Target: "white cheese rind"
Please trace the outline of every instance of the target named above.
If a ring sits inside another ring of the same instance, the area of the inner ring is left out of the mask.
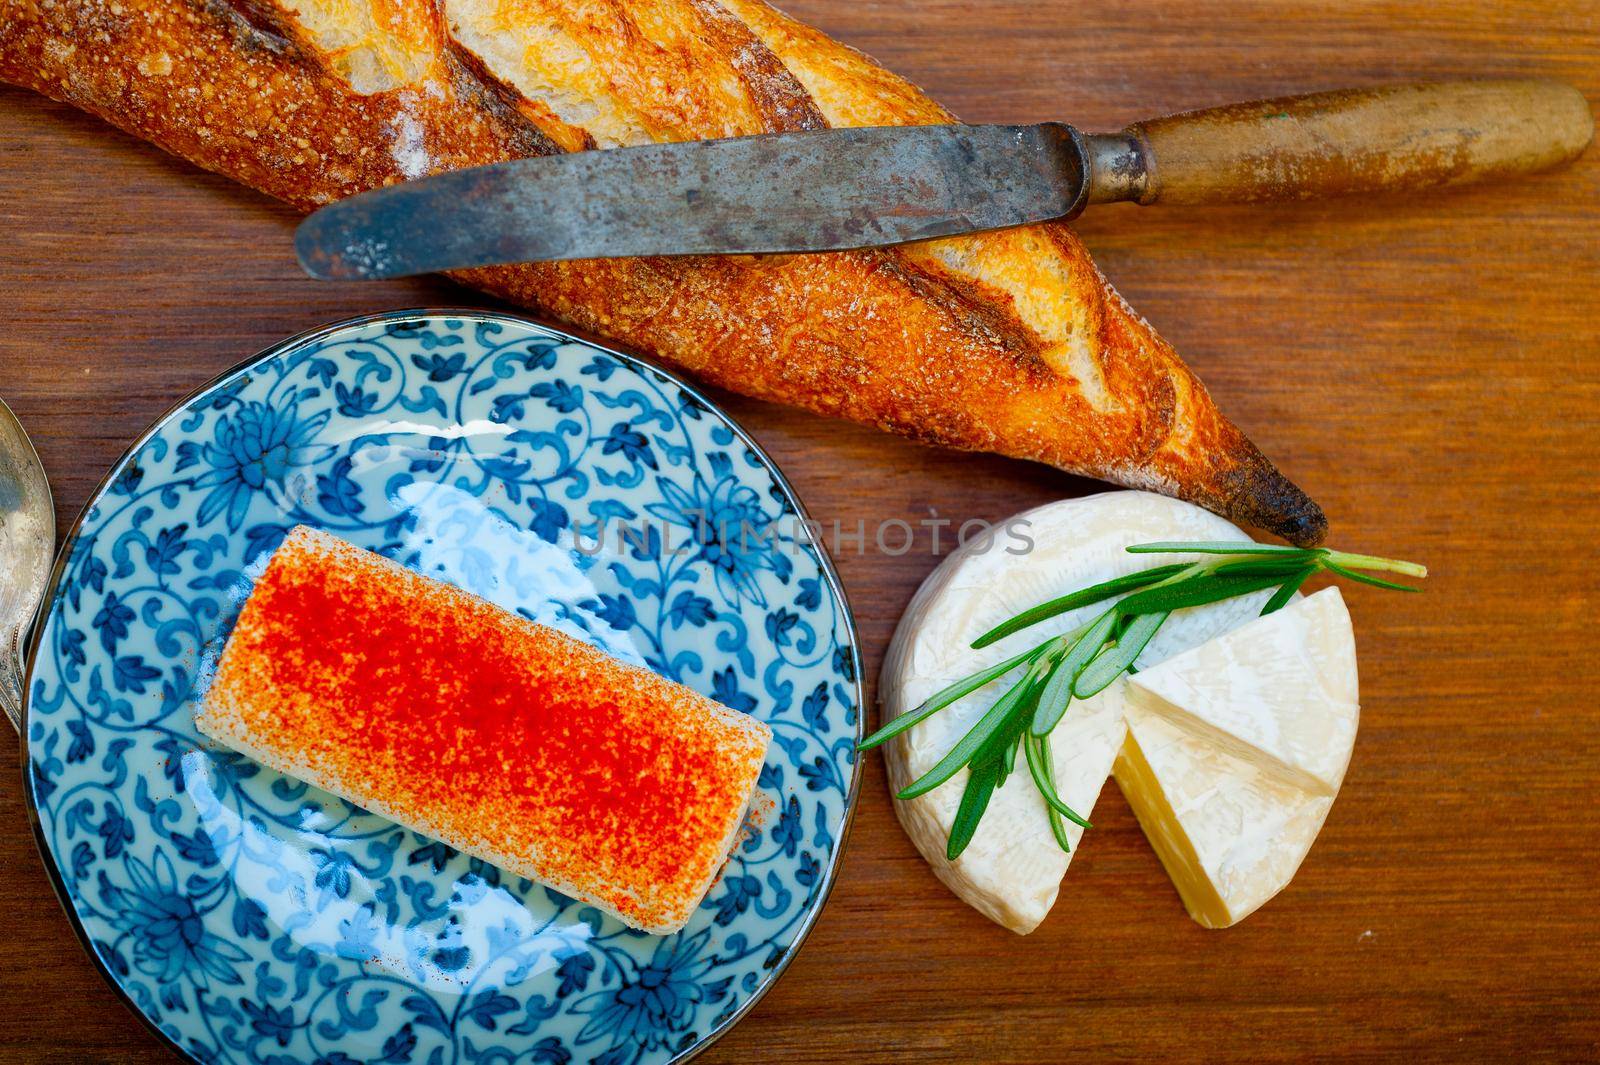
[[[1163,540],[1247,540],[1243,532],[1225,520],[1189,504],[1148,493],[1127,490],[1049,504],[1017,516],[1034,547],[1026,556],[1005,552],[1014,539],[1001,534],[986,551],[977,541],[953,553],[927,578],[903,616],[884,662],[878,691],[883,722],[906,712],[950,683],[1088,621],[1105,607],[1082,608],[978,650],[969,647],[975,637],[1026,608],[1110,578],[1189,557],[1127,554],[1128,545]],[[955,863],[945,859],[946,842],[967,776],[964,771],[924,796],[896,804],[896,812],[914,844],[936,873],[957,895],[995,921],[1019,933],[1031,932],[1051,909],[1070,860],[1051,835],[1044,806],[1024,765],[996,792],[973,841]],[[1064,801],[1088,818],[1124,738],[1123,685],[1120,681],[1093,699],[1073,704],[1052,737],[1053,770]],[[1012,674],[964,698],[884,746],[891,786],[896,792],[931,768],[1015,679]],[[1199,645],[1257,616],[1270,591],[1174,614],[1138,659],[1141,669]],[[1076,851],[1083,831],[1068,824],[1069,839]]]
[[[1168,719],[1288,784],[1325,796],[1337,792],[1349,762],[1359,720],[1358,683],[1353,629],[1339,589],[1331,587],[1129,678],[1128,696],[1137,706]]]

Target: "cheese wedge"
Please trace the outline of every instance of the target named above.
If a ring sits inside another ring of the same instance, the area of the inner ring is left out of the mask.
[[[1347,768],[1359,720],[1358,682],[1353,629],[1339,588],[1331,587],[1129,678],[1128,695],[1139,707],[1169,718],[1225,750],[1292,785],[1329,796],[1336,792]]]
[[[975,637],[1026,608],[1102,581],[1187,556],[1128,555],[1128,545],[1165,540],[1248,540],[1236,526],[1195,506],[1148,493],[1123,490],[1054,503],[1015,516],[987,544],[980,538],[955,551],[927,578],[903,616],[885,659],[878,689],[883,722],[908,711],[945,686],[1089,620],[1101,607],[1073,611],[977,651],[969,646]],[[902,825],[935,874],[960,897],[989,918],[1022,935],[1034,930],[1052,907],[1071,859],[1052,836],[1042,800],[1025,767],[1020,766],[992,798],[976,836],[955,863],[944,855],[967,775],[965,771],[922,797],[894,804]],[[1088,818],[1125,737],[1123,682],[1119,682],[1090,700],[1074,702],[1051,738],[1054,777],[1064,802]],[[932,767],[1016,678],[1012,675],[991,684],[944,709],[884,746],[891,785],[896,792]],[[1185,651],[1244,624],[1258,614],[1270,591],[1173,614],[1138,660],[1141,668]],[[1069,822],[1066,832],[1075,852],[1084,832]]]
[[[1226,928],[1243,919],[1286,886],[1307,854],[1334,800],[1331,796],[1307,793],[1262,770],[1260,763],[1242,760],[1162,717],[1131,706],[1128,713],[1128,737],[1114,767],[1115,778],[1193,919],[1206,928]]]
[[[1350,760],[1359,718],[1356,651],[1348,614],[1338,588],[1329,588],[1135,675],[1126,681],[1128,736],[1114,769],[1115,777],[1194,920],[1209,928],[1228,927],[1243,919],[1287,885],[1308,852],[1327,815]]]
[[[195,722],[201,733],[427,836],[590,903],[637,929],[663,934],[681,930],[707,891],[732,846],[759,775],[770,734],[768,727],[687,688],[322,532],[299,526],[275,553],[244,607]]]

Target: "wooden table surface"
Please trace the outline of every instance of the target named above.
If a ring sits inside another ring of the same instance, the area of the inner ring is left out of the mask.
[[[1350,773],[1319,841],[1290,889],[1234,930],[1208,933],[1190,921],[1116,788],[1108,785],[1050,920],[1021,939],[961,904],[932,877],[894,820],[879,759],[872,758],[836,893],[791,970],[750,1016],[702,1059],[709,1062],[1377,1059],[1579,1059],[1600,1056],[1600,903],[1595,778],[1600,762],[1600,678],[1592,648],[1600,416],[1600,149],[1565,173],[1434,197],[1268,210],[1097,209],[1081,222],[1084,237],[1120,290],[1182,351],[1236,421],[1329,511],[1336,546],[1427,561],[1434,572],[1422,597],[1352,591],[1363,678],[1363,723]],[[337,287],[304,280],[290,255],[291,212],[64,107],[0,88],[0,392],[34,434],[65,525],[132,438],[183,393],[272,341],[328,320],[399,306],[482,301],[439,281]],[[1497,74],[1562,76],[1600,101],[1600,11],[1592,3],[1052,2],[1045,0],[790,0],[786,7],[912,77],[970,121],[1063,119],[1105,129],[1155,112],[1389,79]],[[822,522],[941,516],[990,519],[1095,486],[1025,463],[944,453],[735,397],[727,405],[771,452]],[[166,1061],[166,1054],[103,985],[69,930],[36,855],[15,773],[0,790],[0,1061]],[[901,558],[845,550],[835,557],[859,620],[871,679],[901,609],[935,561],[925,543]]]

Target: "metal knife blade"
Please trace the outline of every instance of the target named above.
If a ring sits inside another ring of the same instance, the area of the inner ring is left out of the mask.
[[[851,128],[591,151],[518,160],[446,173],[364,193],[322,208],[301,224],[296,236],[296,252],[307,273],[323,279],[372,279],[515,262],[662,255],[830,251],[900,243],[1024,224],[1073,214],[1084,205],[1088,167],[1081,133],[1063,124],[1020,126],[939,126]]]

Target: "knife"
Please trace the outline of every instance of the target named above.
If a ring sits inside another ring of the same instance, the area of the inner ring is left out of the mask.
[[[296,253],[307,273],[322,279],[373,279],[516,262],[661,255],[814,252],[881,246],[1075,217],[1089,204],[1116,202],[1195,204],[1250,203],[1421,189],[1537,172],[1572,160],[1589,144],[1595,124],[1585,98],[1571,86],[1548,80],[1484,80],[1409,84],[1298,96],[1183,113],[1134,124],[1116,134],[1086,134],[1064,123],[850,128],[653,145],[528,158],[459,170],[357,195],[315,211],[296,231]]]

